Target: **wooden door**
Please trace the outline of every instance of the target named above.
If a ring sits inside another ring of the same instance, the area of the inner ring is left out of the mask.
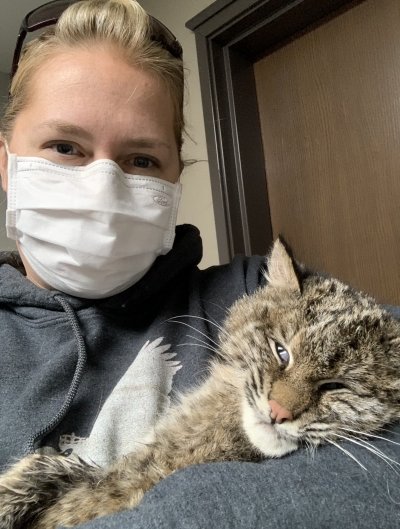
[[[254,66],[261,125],[271,220],[274,236],[282,234],[300,259],[317,269],[324,270],[375,296],[382,302],[400,305],[400,0],[367,0],[301,36],[258,61]]]

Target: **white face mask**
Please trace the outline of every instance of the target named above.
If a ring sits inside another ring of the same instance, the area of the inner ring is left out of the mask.
[[[18,241],[22,252],[36,274],[51,287],[72,295],[89,298],[102,298],[121,292],[138,281],[150,268],[157,256],[165,254],[171,249],[174,240],[177,211],[181,193],[181,183],[172,184],[157,178],[123,173],[119,166],[111,160],[100,160],[81,167],[59,165],[38,157],[19,157],[9,153],[8,162],[8,198],[6,224],[8,237]]]

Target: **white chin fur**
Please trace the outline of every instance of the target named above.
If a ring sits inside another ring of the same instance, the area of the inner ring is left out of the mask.
[[[267,423],[267,419],[261,418],[261,413],[257,414],[252,407],[245,403],[242,412],[242,421],[244,429],[251,443],[267,457],[280,457],[293,451],[298,448],[298,442],[294,439],[289,439],[280,435],[275,425]],[[269,412],[266,416],[269,417]]]

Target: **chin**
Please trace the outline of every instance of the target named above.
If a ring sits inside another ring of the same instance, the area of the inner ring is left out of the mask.
[[[245,432],[253,446],[255,446],[265,457],[274,457],[278,458],[297,450],[299,443],[295,437],[289,437],[283,430],[283,425],[277,424],[272,424],[269,417],[269,413],[267,414],[258,410],[254,410],[249,404],[245,403],[242,412],[242,424]]]

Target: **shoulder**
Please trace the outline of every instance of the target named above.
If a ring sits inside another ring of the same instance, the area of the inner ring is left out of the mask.
[[[199,293],[202,299],[207,300],[213,299],[220,300],[221,305],[227,307],[231,305],[239,298],[246,294],[251,294],[261,285],[265,282],[264,273],[263,275],[265,258],[261,256],[246,257],[242,256],[237,256],[228,264],[215,266],[202,270],[198,270],[198,281]]]

